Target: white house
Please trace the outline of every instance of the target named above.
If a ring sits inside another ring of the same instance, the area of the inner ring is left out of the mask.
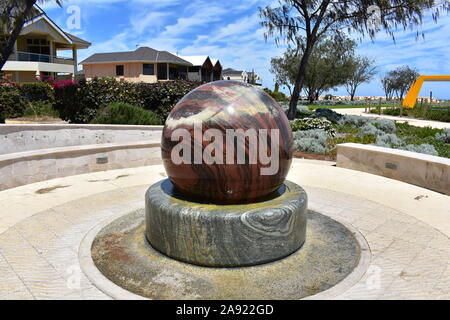
[[[37,77],[50,77],[58,79],[71,78],[77,73],[77,50],[87,48],[92,44],[88,42],[64,31],[58,26],[47,16],[43,10],[36,6],[37,14],[34,18],[25,23],[19,36],[15,44],[13,54],[9,57],[2,70],[5,74],[10,75],[11,80],[18,82],[30,82],[35,81]],[[67,51],[71,51],[71,57],[68,58],[59,56],[60,51]]]

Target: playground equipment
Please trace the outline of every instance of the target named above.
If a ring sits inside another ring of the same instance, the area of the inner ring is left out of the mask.
[[[408,108],[413,108],[415,104],[424,81],[450,81],[450,75],[420,75],[416,80],[411,86],[404,100],[403,101],[403,107]]]

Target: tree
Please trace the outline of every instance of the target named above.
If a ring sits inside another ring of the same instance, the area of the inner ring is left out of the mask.
[[[347,38],[340,34],[334,34],[334,35],[324,38],[318,42],[311,55],[305,74],[304,85],[304,89],[310,102],[316,101],[324,91],[332,89],[345,84],[352,75],[354,71],[354,51],[356,46],[355,42]],[[299,61],[300,64],[300,56]]]
[[[399,99],[403,99],[404,94],[406,93],[409,88],[419,76],[417,69],[411,68],[406,65],[399,67],[393,71],[392,71],[394,79],[394,91],[396,92]]]
[[[409,88],[418,77],[419,75],[418,71],[406,65],[398,67],[394,70],[388,72],[382,80],[383,87],[385,91],[387,99],[391,98],[395,92],[399,99],[403,99],[404,94],[406,93]]]
[[[352,75],[351,75],[346,83],[346,89],[350,96],[352,102],[353,102],[357,87],[363,83],[370,81],[376,73],[375,69],[376,69],[373,65],[374,62],[368,58],[363,56],[355,57],[353,68],[352,66],[353,71]]]
[[[318,96],[324,91],[345,84],[349,77],[353,74],[355,42],[340,34],[334,34],[320,40],[312,52],[308,66],[306,70],[304,82],[304,90],[310,102],[317,100]],[[275,74],[276,82],[290,88],[294,86],[298,68],[303,53],[304,41],[300,43],[301,47],[296,50],[291,49],[287,49],[281,57],[272,58],[271,63],[272,66],[271,71]]]
[[[399,25],[405,28],[421,25],[424,10],[433,9],[433,17],[436,21],[441,10],[450,10],[450,2],[446,0],[442,1],[428,0],[376,0],[372,1],[360,0],[279,0],[279,5],[275,7],[267,6],[263,8],[259,8],[262,26],[266,28],[265,36],[266,40],[270,36],[275,36],[276,43],[283,41],[296,44],[301,35],[306,41],[305,47],[299,64],[288,112],[289,119],[294,119],[299,96],[304,83],[306,68],[313,49],[319,39],[329,31],[337,31],[344,28],[356,32],[362,37],[367,35],[373,39],[378,30],[383,29],[393,37],[393,32]]]
[[[25,23],[26,22],[39,14],[39,10],[36,9],[35,4],[38,2],[42,3],[50,0],[2,0],[0,4],[0,70],[2,69],[7,60],[13,52],[15,43]],[[59,5],[61,5],[61,0],[51,0],[56,2]]]
[[[385,92],[386,100],[390,100],[392,97],[394,92],[393,87],[393,80],[387,73],[381,80],[384,92]]]
[[[295,77],[299,59],[298,58],[298,50],[286,50],[281,57],[276,57],[271,59],[271,65],[270,72],[274,74],[275,78],[275,82],[282,86],[285,86],[289,90],[289,94],[292,94],[292,88],[295,81]]]

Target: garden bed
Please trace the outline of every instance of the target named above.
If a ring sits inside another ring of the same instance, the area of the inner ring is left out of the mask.
[[[450,158],[450,129],[439,129],[428,127],[417,127],[404,123],[396,122],[389,120],[349,115],[345,116],[340,115],[330,110],[330,114],[325,114],[332,122],[324,118],[309,118],[315,116],[315,113],[306,118],[291,121],[291,126],[293,130],[295,157],[323,160],[329,159],[331,160],[335,159],[337,151],[337,145],[343,143],[351,143],[370,144],[384,147],[428,154],[445,158]]]

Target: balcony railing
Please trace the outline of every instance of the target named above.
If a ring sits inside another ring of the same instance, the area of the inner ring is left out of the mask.
[[[68,64],[72,65],[74,64],[74,60],[70,58],[60,57],[42,54],[31,53],[27,52],[17,52],[17,61],[43,62],[52,63]]]

